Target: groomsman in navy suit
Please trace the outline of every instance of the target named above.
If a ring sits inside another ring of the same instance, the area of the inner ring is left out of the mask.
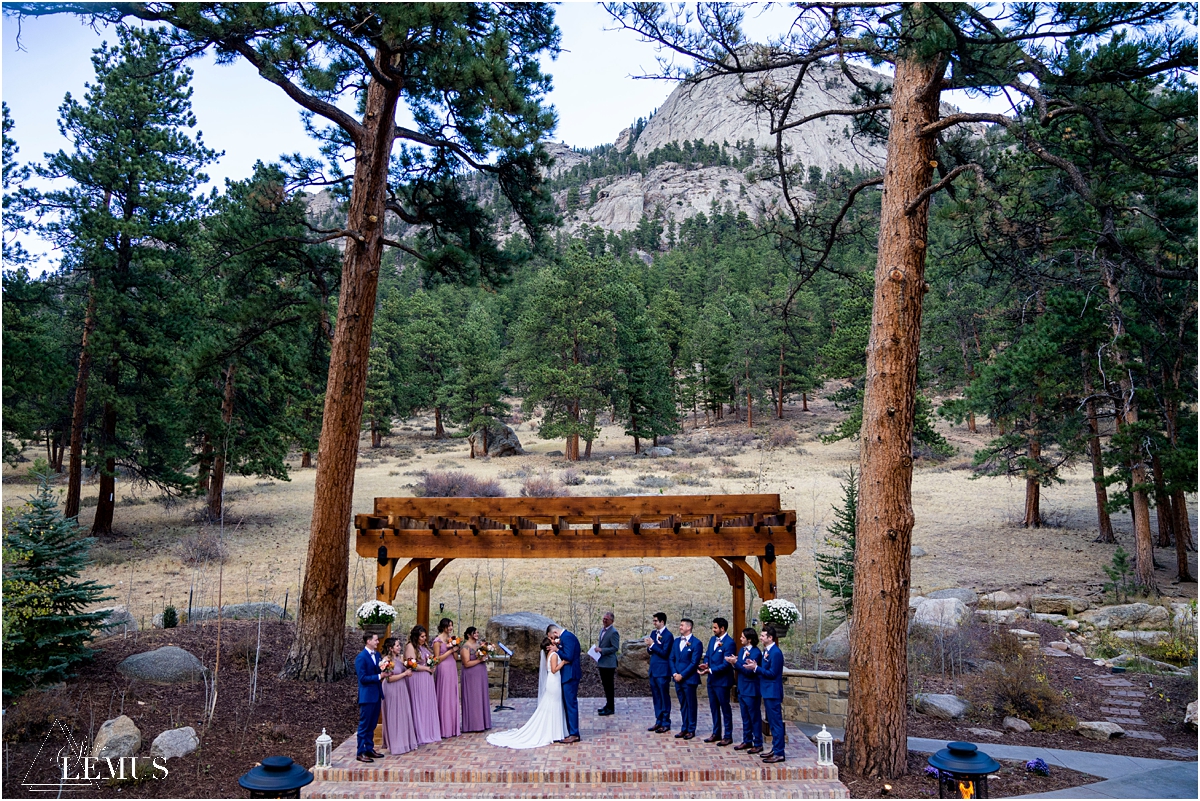
[[[643,641],[649,651],[649,677],[656,723],[647,730],[657,733],[669,732],[671,727],[671,709],[670,686],[671,679],[670,656],[674,637],[666,626],[666,614],[659,612],[653,615],[654,632]]]
[[[720,747],[732,745],[733,732],[730,696],[734,677],[734,668],[726,662],[725,657],[736,652],[732,638],[727,634],[728,622],[725,618],[718,617],[713,620],[712,627],[713,635],[709,640],[701,671],[708,675],[707,688],[713,727],[712,735],[705,739],[705,743],[717,743]]]
[[[785,736],[782,712],[783,686],[783,655],[777,644],[777,635],[773,626],[767,625],[763,627],[762,638],[763,645],[761,665],[751,661],[746,665],[759,676],[759,688],[771,732],[773,751],[762,759],[766,763],[785,762]]]
[[[763,749],[763,737],[759,688],[759,678],[756,671],[750,669],[746,663],[758,664],[762,658],[761,651],[757,648],[758,634],[755,629],[747,627],[741,633],[741,646],[736,656],[727,656],[725,660],[732,664],[737,674],[737,681],[740,715],[742,722],[742,743],[733,749],[753,754],[761,753]]]
[[[380,717],[382,679],[377,651],[379,640],[377,634],[363,634],[364,650],[356,656],[355,665],[358,682],[359,722],[357,732],[357,760],[361,762],[371,762],[384,756],[374,750],[374,731]]]
[[[670,650],[670,664],[677,695],[681,709],[681,731],[674,737],[689,740],[694,738],[697,721],[697,687],[700,681],[698,670],[703,656],[703,646],[698,638],[692,636],[693,621],[687,618],[682,618],[679,624],[680,635]]]

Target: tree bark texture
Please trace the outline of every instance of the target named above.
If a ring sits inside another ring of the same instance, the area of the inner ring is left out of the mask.
[[[1024,528],[1040,528],[1042,524],[1042,518],[1040,512],[1040,483],[1036,475],[1031,474],[1026,477],[1026,485],[1025,506],[1023,524]],[[1028,441],[1027,448],[1027,457],[1034,462],[1040,460],[1041,450],[1041,442],[1036,436],[1031,436]]]
[[[213,455],[211,475],[207,495],[207,516],[210,521],[220,521],[223,511],[223,487],[225,478],[227,457],[226,453],[229,434],[229,427],[232,422],[236,389],[234,379],[237,365],[232,363],[226,368],[221,413],[221,418],[225,428],[224,440]]]
[[[1093,482],[1095,490],[1098,520],[1098,535],[1095,541],[1115,544],[1116,540],[1107,506],[1107,494],[1104,471],[1102,446],[1100,439],[1097,407],[1094,398],[1091,374],[1091,354],[1085,351],[1082,356],[1083,366],[1083,386],[1086,399],[1085,404],[1085,411],[1090,433],[1089,438],[1089,452],[1092,464]]]
[[[102,420],[101,453],[106,455],[104,464],[100,474],[98,503],[91,531],[92,535],[111,534],[114,519],[115,499],[115,457],[111,455],[111,449],[115,447],[116,435],[116,411],[112,404],[105,402],[103,409]]]
[[[349,556],[349,537],[354,483],[379,270],[384,248],[384,220],[389,160],[395,134],[395,116],[399,90],[373,81],[366,87],[362,131],[356,145],[355,171],[346,227],[357,234],[346,241],[335,331],[333,338],[315,480],[313,513],[297,632],[281,675],[286,677],[324,681],[336,680],[347,672],[343,655]]]
[[[908,752],[906,724],[907,636],[911,536],[914,523],[911,496],[913,432],[928,220],[928,201],[906,214],[907,207],[932,183],[935,140],[919,136],[920,128],[938,119],[940,84],[945,65],[900,58],[896,64],[884,184],[861,437],[855,580],[849,671],[857,678],[851,684],[846,731],[846,750],[850,769],[865,776],[889,778],[906,773]]]
[[[87,387],[91,364],[91,353],[88,345],[88,341],[95,324],[95,297],[93,292],[89,292],[89,298],[86,310],[75,387],[71,426],[68,484],[64,513],[67,518],[77,518],[80,506],[82,474],[82,458],[86,410]]]
[[[1177,581],[1182,582],[1193,582],[1197,580],[1191,575],[1188,560],[1188,549],[1190,545],[1190,527],[1185,494],[1184,490],[1176,490],[1173,494],[1173,501],[1172,508],[1175,515],[1175,543],[1177,558],[1178,574]]]
[[[434,431],[434,438],[439,440],[441,439],[445,439],[447,435],[444,429],[440,407],[435,406],[434,409],[435,424]]]
[[[1123,344],[1125,329],[1121,308],[1120,289],[1114,266],[1109,263],[1101,273],[1107,291],[1110,307],[1110,324],[1113,334],[1112,356],[1118,367],[1120,397],[1116,400],[1117,416],[1122,423],[1136,431],[1139,413],[1128,355]],[[1135,581],[1144,588],[1154,589],[1153,535],[1151,530],[1148,498],[1142,487],[1147,486],[1147,470],[1143,453],[1140,448],[1137,454],[1132,455],[1130,496],[1135,545]]]
[[[1158,526],[1158,547],[1168,547],[1172,545],[1174,538],[1174,517],[1170,497],[1165,488],[1163,470],[1159,456],[1155,453],[1152,457],[1151,463],[1154,480],[1155,507]]]
[[[311,451],[303,451],[301,457],[301,461],[300,468],[312,468],[312,456]]]

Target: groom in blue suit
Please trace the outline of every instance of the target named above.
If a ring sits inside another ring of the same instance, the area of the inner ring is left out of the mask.
[[[676,690],[681,709],[681,730],[675,737],[687,740],[694,739],[697,722],[697,690],[700,680],[698,670],[704,651],[704,647],[700,640],[692,635],[692,621],[687,618],[682,618],[679,625],[680,635],[671,647],[670,654],[670,661],[672,676],[676,684]]]
[[[555,626],[559,647],[558,655],[564,663],[560,671],[564,706],[568,735],[557,742],[569,744],[580,742],[578,718],[578,689],[581,676],[580,658],[581,650],[579,641],[573,633]]]
[[[379,666],[379,657],[377,652],[379,641],[377,634],[363,634],[364,649],[356,656],[355,665],[358,683],[359,719],[357,734],[357,761],[369,763],[384,756],[374,750],[374,729],[380,717],[382,676]]]
[[[759,688],[772,738],[772,752],[762,758],[765,763],[785,762],[785,731],[782,713],[783,685],[783,655],[777,644],[777,634],[773,626],[765,625],[762,632],[762,663],[758,666],[751,660],[749,665],[759,678]]]

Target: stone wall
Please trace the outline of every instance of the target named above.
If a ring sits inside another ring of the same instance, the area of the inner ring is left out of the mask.
[[[849,689],[849,676],[847,672],[831,671],[799,670],[784,668],[784,685],[783,715],[786,720],[817,725],[824,724],[829,727],[845,728]]]

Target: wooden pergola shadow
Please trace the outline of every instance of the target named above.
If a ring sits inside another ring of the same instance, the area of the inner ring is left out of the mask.
[[[713,559],[723,570],[732,589],[732,634],[745,628],[745,586],[748,578],[763,601],[777,597],[776,557],[795,553],[795,510],[782,510],[778,494],[624,497],[464,498],[376,498],[373,513],[356,515],[356,551],[361,557],[377,559],[376,598],[391,604],[408,575],[416,573],[416,623],[429,629],[430,593],[439,575],[453,559],[576,559],[696,557]]]

